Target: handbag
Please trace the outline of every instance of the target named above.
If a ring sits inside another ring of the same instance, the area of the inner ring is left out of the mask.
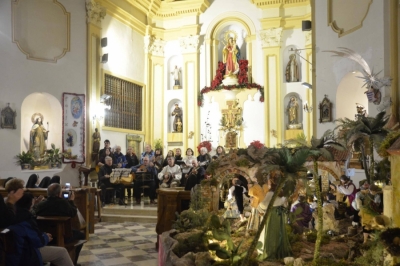
[[[78,208],[77,210],[77,214],[71,219],[71,223],[72,229],[77,230],[79,230],[78,231],[86,228],[86,222],[83,216],[79,210]]]

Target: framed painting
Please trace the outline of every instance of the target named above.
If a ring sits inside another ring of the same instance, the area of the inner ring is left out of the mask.
[[[331,101],[327,98],[327,96],[326,94],[324,98],[322,101],[319,105],[320,115],[319,122],[322,123],[328,122],[332,122],[332,105]]]
[[[63,105],[63,125],[62,136],[63,140],[62,149],[66,156],[63,157],[63,163],[84,163],[85,161],[85,94],[63,93],[62,101]]]

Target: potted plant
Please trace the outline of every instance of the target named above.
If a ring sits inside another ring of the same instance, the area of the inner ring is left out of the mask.
[[[51,149],[46,150],[46,153],[44,159],[46,163],[49,163],[51,168],[61,168],[62,159],[63,153],[60,153],[60,149],[59,148],[55,148],[55,146],[52,142],[51,147]]]
[[[23,152],[15,156],[15,157],[17,160],[16,164],[21,166],[21,169],[24,170],[29,170],[34,161],[34,157],[33,154],[28,151],[28,152],[21,151]]]

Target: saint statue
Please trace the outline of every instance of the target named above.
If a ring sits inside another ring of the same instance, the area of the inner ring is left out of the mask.
[[[174,81],[175,81],[174,85],[176,86],[180,86],[180,84],[179,75],[181,71],[180,70],[176,65],[175,68],[171,73],[174,77]]]
[[[288,115],[289,125],[293,125],[298,124],[298,112],[299,106],[296,98],[295,97],[291,97],[286,109]]]
[[[43,157],[47,149],[45,140],[46,141],[47,140],[49,131],[43,126],[42,121],[42,117],[37,117],[31,129],[30,134],[30,139],[29,150],[34,156],[37,160]]]
[[[182,133],[183,129],[182,118],[182,114],[183,116],[182,110],[176,102],[175,107],[175,108],[172,113],[172,116],[175,116],[173,123],[173,128],[174,132],[177,132]]]
[[[101,136],[100,133],[99,133],[97,128],[95,128],[95,131],[92,136],[93,140],[93,143],[92,152],[98,154],[100,147]]]
[[[223,49],[223,61],[226,65],[226,67],[225,74],[228,76],[232,75],[236,75],[239,70],[238,59],[238,54],[240,55],[238,47],[236,44],[236,40],[234,40],[231,36],[228,40],[228,42]]]
[[[286,68],[286,81],[289,82],[298,82],[299,80],[299,71],[296,59],[296,55],[295,54],[291,54],[289,58],[290,58]]]

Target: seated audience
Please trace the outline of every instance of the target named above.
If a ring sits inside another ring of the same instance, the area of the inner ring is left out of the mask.
[[[16,201],[16,224],[9,226],[9,228],[14,234],[16,242],[16,253],[7,255],[7,265],[28,265],[25,263],[29,262],[29,265],[43,265],[43,262],[50,262],[55,265],[65,266],[70,266],[74,265],[67,251],[64,247],[46,246],[52,239],[51,234],[42,232],[38,229],[38,226],[36,220],[31,213],[30,210],[32,208],[34,199],[32,194],[28,192],[25,192],[20,200]]]
[[[129,168],[129,169],[135,166],[139,165],[139,161],[136,155],[133,151],[133,149],[130,145],[127,150],[127,152],[125,156],[126,162],[124,168]],[[126,187],[127,195],[128,198],[131,198],[132,194],[132,187]]]
[[[172,157],[170,156],[174,157],[174,152],[173,150],[169,150],[163,162],[162,167],[164,167],[168,165],[168,157]]]
[[[181,155],[181,150],[180,148],[176,148],[175,151],[175,164],[179,165],[180,166],[184,163],[183,160],[182,156]],[[168,166],[168,162],[167,160],[167,164]]]
[[[15,210],[15,203],[23,196],[24,190],[24,181],[20,179],[14,178],[13,179],[12,179],[6,184],[5,189],[8,193],[7,197],[3,200],[2,198],[0,199],[2,203],[0,206],[1,206],[0,225],[0,227],[6,227],[12,224],[15,224],[16,219],[15,216],[16,211]]]
[[[100,167],[104,165],[105,165],[105,158],[108,156],[112,158],[113,156],[112,151],[111,153],[111,148],[107,148],[109,149],[105,149],[102,156],[99,157],[98,167]]]
[[[126,160],[125,156],[121,153],[121,146],[116,146],[115,151],[112,157],[113,159],[113,164],[114,164],[116,168],[124,168],[126,164]]]
[[[150,162],[153,162],[154,160],[155,153],[154,152],[151,148],[151,145],[147,144],[145,146],[145,150],[141,155],[141,161],[139,162],[143,163],[143,159],[147,156],[148,157]]]
[[[148,185],[149,187],[149,193],[150,203],[153,204],[155,203],[155,197],[156,193],[155,186],[155,179],[157,176],[157,171],[153,164],[149,162],[149,156],[148,158],[147,156],[143,158],[143,162],[140,166],[132,167],[132,172],[136,173],[134,184],[134,194],[136,201],[137,204],[140,204],[141,200],[141,195],[142,189],[140,188],[144,185]],[[148,179],[146,180],[140,175],[148,175]]]
[[[298,199],[298,203],[292,206],[291,211],[292,213],[300,212],[295,215],[295,220],[293,224],[294,225],[295,233],[300,234],[302,234],[304,230],[305,229],[309,228],[309,224],[312,218],[312,213],[309,205],[306,201],[306,196],[302,195],[299,195]]]
[[[101,163],[101,159],[103,159],[103,161],[106,156],[110,156],[110,154],[106,155],[106,150],[110,150],[109,151],[111,154],[111,149],[110,142],[107,138],[104,142],[104,148],[99,151],[99,159],[98,166],[100,166],[100,167],[104,165],[106,163],[102,162]]]
[[[56,175],[55,175],[51,178],[49,186],[51,184],[61,184],[61,180],[60,176]]]
[[[15,178],[16,177],[8,177],[5,181],[3,185],[4,189],[5,188],[7,183],[11,180]]]
[[[196,184],[200,184],[200,183],[204,178],[205,171],[203,167],[198,165],[197,159],[193,159],[192,162],[192,166],[187,174],[182,174],[181,185],[181,186],[185,187],[185,190],[189,190],[190,191]]]
[[[111,157],[106,157],[105,160],[105,165],[102,166],[99,171],[98,176],[98,187],[102,190],[101,194],[103,206],[105,205],[106,191],[106,187],[111,187],[115,189],[119,194],[119,205],[126,205],[124,201],[124,185],[122,184],[115,184],[110,182],[110,175],[115,167],[113,166]]]
[[[36,207],[36,216],[64,216],[74,218],[77,214],[77,208],[74,203],[75,195],[74,191],[69,191],[70,195],[68,199],[64,199],[62,195],[62,189],[60,184],[53,183],[49,186],[47,190],[47,200],[40,202]],[[81,232],[73,229],[72,231],[73,235],[71,239],[65,239],[65,242],[68,243],[75,240],[81,240],[85,239],[85,235]],[[78,258],[83,245],[78,245],[75,250],[75,257],[74,264],[77,264]]]
[[[216,150],[216,152],[215,156],[220,157],[220,156],[224,156],[226,153],[223,147],[222,146],[218,146]]]
[[[162,171],[158,174],[158,178],[160,181],[160,187],[162,188],[175,187],[179,186],[180,182],[182,176],[181,169],[178,165],[175,164],[175,160],[174,157],[168,157],[168,165],[164,167]]]
[[[183,160],[184,163],[181,165],[182,171],[183,174],[187,174],[190,170],[192,168],[192,164],[193,160],[195,160],[197,161],[193,154],[194,154],[193,150],[190,148],[189,147],[186,151],[186,156]]]
[[[211,157],[208,153],[208,151],[206,147],[201,147],[200,150],[200,154],[201,155],[197,156],[197,161],[202,165],[204,165],[204,168],[207,169],[207,165],[211,162]]]
[[[154,162],[157,172],[161,171],[163,167],[163,162],[164,162],[162,153],[161,149],[156,149],[155,152],[155,157]]]
[[[45,177],[41,180],[39,184],[39,188],[47,188],[50,184],[50,180],[52,179],[48,176]]]
[[[38,188],[39,180],[39,176],[36,174],[31,174],[29,178],[26,185],[26,188]]]

